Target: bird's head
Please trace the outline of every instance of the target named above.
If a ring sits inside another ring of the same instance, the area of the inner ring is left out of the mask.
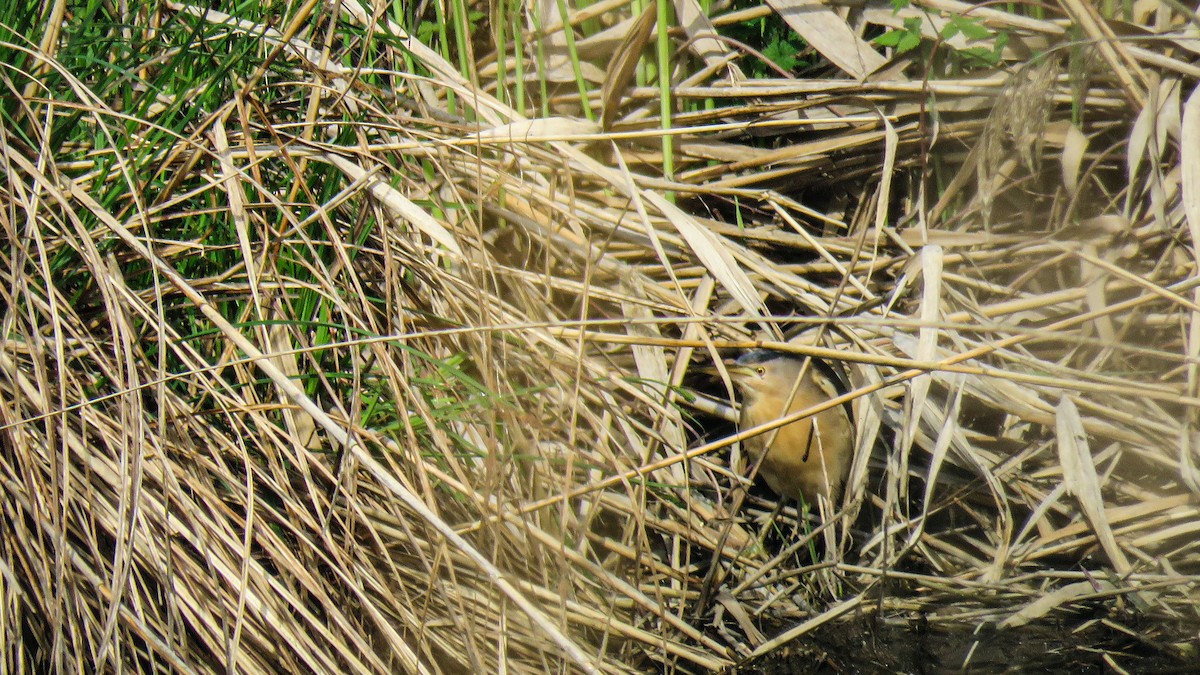
[[[727,370],[732,380],[745,396],[756,398],[769,395],[778,395],[781,391],[785,395],[790,392],[796,381],[802,367],[802,359],[786,353],[761,349],[755,349],[747,352],[734,361],[727,362]]]

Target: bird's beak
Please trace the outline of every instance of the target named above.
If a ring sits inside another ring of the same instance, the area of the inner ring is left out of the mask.
[[[754,374],[753,369],[743,366],[738,365],[735,359],[725,359],[723,362],[725,371],[733,378],[748,377]],[[714,366],[701,366],[696,369],[702,373],[715,376],[720,376],[721,370]]]
[[[757,373],[754,369],[744,366],[736,366],[728,369],[729,375],[735,382],[742,381],[747,381],[757,377]]]
[[[731,377],[736,380],[740,378],[745,379],[751,378],[756,376],[756,371],[751,367],[743,365],[739,365],[735,360],[730,359],[726,359],[724,363],[727,371]]]

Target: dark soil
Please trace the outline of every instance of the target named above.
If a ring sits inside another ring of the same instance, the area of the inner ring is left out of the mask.
[[[1134,636],[1094,618],[1030,625],[1015,629],[996,630],[991,624],[950,627],[932,624],[922,618],[911,620],[880,620],[870,617],[861,617],[829,624],[766,655],[738,665],[731,673],[823,673],[852,674],[896,673],[915,674],[944,673],[1068,673],[1075,675],[1118,672],[1110,663],[1129,673],[1200,673],[1200,648],[1195,627],[1189,634],[1182,628],[1157,625],[1150,629],[1123,624]]]

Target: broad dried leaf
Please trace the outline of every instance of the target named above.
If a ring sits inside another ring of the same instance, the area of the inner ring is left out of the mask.
[[[688,49],[704,61],[709,68],[719,68],[727,64],[733,54],[724,41],[717,38],[718,33],[697,0],[674,0],[675,14],[688,39]]]
[[[923,325],[919,330],[916,352],[916,359],[927,362],[936,360],[937,352],[938,330],[935,326],[940,320],[942,277],[944,262],[943,250],[940,246],[930,245],[922,248],[919,259],[921,264],[922,294],[920,309],[920,320]],[[930,376],[920,376],[911,381],[909,395],[906,400],[906,418],[900,442],[901,457],[905,460],[901,470],[907,472],[907,459],[919,429],[923,411],[932,381]]]
[[[1181,194],[1182,206],[1192,244],[1191,248],[1193,259],[1200,265],[1200,205],[1200,87],[1196,87],[1188,98],[1183,111],[1181,134]],[[1200,354],[1200,312],[1191,312],[1188,324],[1187,354],[1190,358],[1187,368],[1187,382],[1189,394],[1200,391],[1200,366],[1196,363]],[[1194,492],[1200,493],[1200,468],[1196,467],[1197,437],[1194,432],[1188,435],[1181,447],[1182,478]],[[1200,289],[1193,290],[1193,300],[1200,303]],[[1196,417],[1194,412],[1189,418],[1194,421]]]
[[[1061,159],[1062,174],[1064,185],[1069,192],[1074,194],[1078,189],[1078,179],[1082,161],[1086,153],[1088,142],[1086,135],[1074,124],[1067,124]]]
[[[1128,177],[1131,181],[1136,177],[1143,161],[1149,153],[1150,140],[1154,133],[1155,112],[1148,108],[1143,108],[1138,114],[1130,130],[1125,157]],[[1153,161],[1157,157],[1149,157]]]
[[[600,126],[607,131],[611,128],[620,108],[623,96],[633,78],[642,54],[648,43],[656,22],[656,10],[654,3],[649,3],[630,28],[613,54],[603,85],[601,95],[602,112]]]
[[[1062,396],[1056,411],[1056,435],[1059,457],[1063,472],[1063,478],[1069,492],[1075,497],[1097,538],[1117,572],[1124,577],[1130,570],[1129,563],[1116,541],[1108,521],[1098,476],[1084,427],[1077,408],[1069,396]]]
[[[498,142],[507,143],[530,142],[544,142],[558,140],[570,141],[577,138],[591,136],[599,133],[600,129],[597,124],[585,119],[566,117],[547,117],[518,121],[479,131],[473,138],[481,142]]]
[[[1004,619],[998,625],[998,629],[1010,629],[1019,627],[1042,618],[1055,609],[1074,600],[1104,592],[1115,590],[1115,586],[1106,580],[1100,579],[1092,581],[1084,581],[1068,584],[1040,597]]]
[[[856,34],[838,14],[828,7],[808,0],[768,0],[767,4],[774,8],[789,26],[816,50],[852,77],[861,80],[888,61]]]
[[[730,252],[728,243],[697,222],[694,218],[654,192],[646,191],[644,195],[677,229],[704,265],[750,317],[766,315],[766,310],[753,283]]]
[[[462,250],[453,234],[425,211],[384,181],[368,176],[368,172],[359,165],[336,155],[327,155],[328,161],[355,181],[366,180],[370,192],[377,199],[394,215],[408,221],[436,242],[455,254],[462,255]]]

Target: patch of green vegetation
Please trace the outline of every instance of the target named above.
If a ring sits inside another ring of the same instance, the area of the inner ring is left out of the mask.
[[[872,42],[881,46],[894,48],[897,54],[905,54],[916,51],[927,66],[926,71],[930,76],[955,76],[972,70],[997,67],[1010,37],[1008,31],[995,31],[985,26],[979,18],[968,15],[955,15],[948,18],[940,31],[937,40],[930,40],[923,35],[922,26],[928,20],[928,16],[911,16],[904,19],[902,28],[892,29],[875,38]],[[971,42],[988,44],[978,44],[961,48],[953,48],[948,41],[960,35]],[[893,10],[898,12],[911,6],[910,0],[892,0]]]
[[[726,27],[721,31],[725,36],[757,51],[763,58],[750,54],[740,63],[747,75],[753,78],[765,78],[780,77],[781,71],[791,73],[810,67],[815,63],[801,56],[808,45],[777,13],[773,12],[768,15]],[[755,7],[761,3],[751,0],[738,0],[730,7],[732,11]]]
[[[486,452],[456,431],[454,423],[463,420],[484,420],[487,412],[498,408],[519,409],[521,401],[541,391],[544,387],[529,387],[517,389],[508,394],[498,394],[490,390],[469,372],[464,354],[437,359],[410,347],[395,345],[414,357],[416,373],[409,381],[411,393],[420,396],[423,410],[401,409],[402,397],[398,398],[386,378],[370,374],[362,383],[358,394],[362,404],[361,425],[391,435],[403,445],[406,428],[410,428],[417,436],[429,440],[432,425],[449,438],[464,456],[482,457]],[[421,444],[428,451],[437,446],[434,442]],[[493,430],[502,437],[507,436],[502,428]]]

